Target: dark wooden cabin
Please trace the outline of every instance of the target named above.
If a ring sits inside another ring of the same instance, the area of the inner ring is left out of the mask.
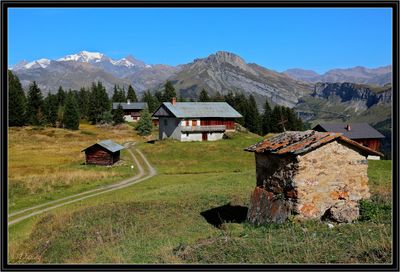
[[[349,124],[339,123],[330,123],[332,124],[324,123],[320,123],[312,129],[321,132],[335,132],[342,133],[346,137],[371,149],[377,151],[379,151],[381,143],[381,139],[386,138],[382,134],[367,123],[353,123]]]
[[[112,110],[116,110],[120,104],[124,112],[124,120],[128,122],[135,122],[139,120],[144,109],[148,108],[148,107],[147,103],[143,102],[131,102],[128,99],[127,103],[123,103],[117,102],[112,104]]]
[[[81,150],[85,152],[86,160],[86,164],[107,165],[112,165],[120,160],[120,150],[124,149],[124,147],[110,140],[105,140],[100,142],[99,142],[90,146],[83,150]]]

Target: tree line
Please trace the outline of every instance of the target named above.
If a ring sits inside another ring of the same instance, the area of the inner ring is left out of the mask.
[[[91,124],[107,123],[116,125],[124,122],[124,112],[120,104],[114,111],[111,106],[113,102],[125,102],[129,100],[133,102],[138,102],[138,98],[131,84],[126,91],[115,84],[111,99],[109,98],[106,90],[101,82],[94,83],[88,88],[82,87],[79,91],[75,90],[64,91],[61,85],[55,94],[50,93],[44,98],[36,82],[31,82],[26,96],[17,76],[9,70],[9,126],[36,125],[46,125],[55,126],[71,129],[79,129],[79,119],[88,120]],[[258,109],[255,97],[251,95],[247,96],[242,93],[230,93],[222,95],[218,92],[211,96],[203,88],[196,101],[205,102],[227,102],[244,117],[236,121],[253,133],[264,135],[271,132],[278,133],[287,130],[304,130],[304,123],[297,117],[293,109],[287,107],[276,105],[272,108],[266,100],[261,114]],[[141,101],[148,104],[148,109],[143,111],[137,127],[140,134],[145,135],[150,134],[152,128],[151,121],[151,114],[164,102],[169,102],[178,95],[171,82],[167,81],[164,86],[164,90],[152,93],[148,90],[144,92]],[[178,97],[177,102],[186,102],[184,98]]]

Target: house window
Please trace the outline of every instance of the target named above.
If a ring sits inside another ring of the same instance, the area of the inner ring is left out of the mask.
[[[166,119],[164,119],[164,125],[167,126],[168,124],[168,120]]]
[[[185,122],[185,126],[189,126],[189,120],[186,120]]]
[[[192,126],[197,126],[197,120],[192,120]]]

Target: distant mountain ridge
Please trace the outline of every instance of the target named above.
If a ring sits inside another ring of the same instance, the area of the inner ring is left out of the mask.
[[[116,61],[102,53],[96,52],[82,51],[76,54],[67,55],[56,60],[42,59],[30,62],[23,61],[10,68],[20,79],[25,88],[32,80],[37,82],[39,86],[45,93],[57,90],[58,86],[62,86],[66,89],[78,89],[83,86],[88,86],[95,81],[101,81],[110,93],[115,84],[127,87],[130,83],[138,92],[153,88],[179,70],[180,68],[166,65],[149,65],[129,55]]]
[[[283,72],[285,74],[295,79],[304,81],[312,83],[320,82],[339,83],[348,82],[353,83],[357,83],[370,84],[382,86],[386,84],[391,83],[392,77],[392,66],[390,65],[376,68],[369,68],[358,66],[352,68],[340,69],[333,69],[321,75],[311,70],[306,70],[298,68],[293,69],[289,69]]]
[[[101,81],[108,91],[112,92],[114,84],[126,87],[131,84],[139,94],[146,90],[161,90],[167,79],[171,81],[181,97],[196,99],[202,88],[212,94],[217,92],[224,94],[231,92],[240,92],[254,95],[260,107],[267,97],[272,104],[276,104],[293,107],[298,103],[300,98],[311,94],[314,90],[315,82],[324,81],[328,82],[332,81],[339,82],[343,80],[355,83],[359,82],[368,84],[372,81],[381,84],[391,78],[391,65],[373,69],[358,67],[346,69],[335,69],[328,72],[323,75],[319,75],[313,71],[301,69],[291,69],[281,73],[266,68],[254,63],[248,63],[241,57],[231,52],[219,51],[204,58],[195,59],[190,63],[174,66],[160,64],[150,65],[129,55],[123,58],[115,60],[99,52],[82,51],[78,53],[67,55],[56,60],[42,59],[30,62],[23,61],[10,68],[20,79],[25,89],[31,81],[35,80],[44,93],[56,91],[60,85],[65,89],[78,89],[83,86],[89,87],[93,81]]]

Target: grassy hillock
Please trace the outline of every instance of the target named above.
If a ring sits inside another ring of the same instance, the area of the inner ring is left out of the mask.
[[[9,227],[9,260],[14,263],[292,263],[382,263],[391,261],[391,161],[370,161],[369,168],[371,199],[362,204],[362,219],[352,224],[336,225],[330,229],[325,222],[298,222],[291,220],[285,224],[256,227],[246,224],[243,220],[255,182],[254,155],[242,149],[260,140],[259,136],[248,133],[238,133],[232,139],[213,142],[184,143],[173,141],[158,141],[154,144],[142,143],[138,146],[158,171],[158,175],[141,183],[56,209],[46,214],[23,221]],[[234,215],[229,218],[226,214],[227,209]]]

